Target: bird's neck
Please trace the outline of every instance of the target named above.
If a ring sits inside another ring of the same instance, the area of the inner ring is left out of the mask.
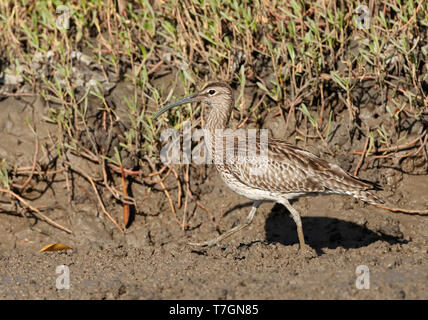
[[[212,132],[216,130],[217,129],[226,129],[230,118],[231,112],[231,106],[226,106],[228,107],[223,106],[211,105],[211,110],[208,116],[207,121],[205,125],[205,129],[207,129]]]
[[[204,127],[204,138],[207,149],[211,156],[215,157],[214,147],[216,142],[216,137],[222,136],[222,133],[217,130],[224,130],[227,128],[231,112],[231,106],[233,101],[226,107],[221,105],[219,106],[214,105],[210,105],[211,109]]]

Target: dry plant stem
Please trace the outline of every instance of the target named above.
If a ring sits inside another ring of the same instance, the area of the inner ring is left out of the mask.
[[[395,152],[410,148],[411,147],[412,147],[419,141],[425,136],[423,135],[428,135],[428,133],[425,133],[415,139],[405,144],[392,147],[384,148],[379,148],[372,151],[368,154],[373,154],[387,152]],[[350,152],[350,154],[355,155],[360,155],[364,153],[364,149],[363,151],[354,151]]]
[[[87,195],[88,199],[96,206],[97,206],[97,202],[96,201],[93,197],[85,187],[79,184],[75,184],[80,188],[81,188],[83,192]]]
[[[210,210],[197,200],[191,191],[190,188],[187,188],[187,192],[188,194],[191,198],[197,205],[198,206],[209,214],[212,221],[214,221],[215,220],[213,215],[212,214]]]
[[[192,39],[192,37],[189,33],[189,32],[185,26],[185,25],[183,22],[180,12],[181,11],[177,9],[177,20],[179,23],[181,27],[185,32],[187,36],[188,39]],[[195,50],[199,53],[202,55],[200,56],[206,56],[206,53],[201,51],[198,47],[191,44],[190,46],[192,51]],[[202,45],[202,50],[204,49]],[[189,60],[191,60],[190,58]]]
[[[367,135],[367,138],[364,147],[363,153],[361,155],[360,159],[356,168],[353,175],[356,176],[358,176],[358,172],[364,161],[364,159],[366,155],[370,139],[369,135]]]
[[[71,200],[71,195],[70,190],[71,192],[71,187],[69,175],[70,174],[69,169],[70,169],[69,165],[65,164],[64,160],[62,164],[64,169],[63,174],[65,178],[67,191],[69,192],[69,203]]]
[[[306,134],[302,131],[296,127],[295,129],[297,133],[298,133],[306,139],[318,139],[321,138],[317,135],[308,135]]]
[[[102,167],[103,179],[104,185],[107,189],[113,196],[115,199],[120,201],[121,200],[119,195],[109,186],[107,179],[107,174],[105,166],[105,161],[106,160],[102,159]]]
[[[301,97],[297,97],[293,102],[291,105],[289,110],[288,113],[285,126],[285,132],[286,132],[288,127],[289,121],[290,118],[292,113],[294,113],[294,109],[295,105],[301,102],[302,101]]]
[[[185,198],[183,213],[182,230],[185,230],[186,226],[186,224],[187,218],[186,220],[187,214],[188,197],[188,193],[186,191]]]
[[[191,28],[192,28],[193,33],[193,37],[189,39],[196,38],[197,41],[196,41],[199,45],[201,49],[201,51],[199,51],[204,58],[206,62],[210,68],[211,72],[213,71],[210,62],[210,60],[207,53],[205,49],[204,43],[201,38],[197,29],[194,25],[193,23],[194,19],[191,18],[188,10],[184,10],[184,12]],[[191,1],[190,4],[193,8],[193,12],[197,11],[193,3]],[[196,21],[198,25],[200,25],[199,20],[197,15],[195,15]]]
[[[187,169],[185,175],[184,174],[184,179],[186,186],[186,192],[196,204],[199,207],[208,213],[213,223],[215,220],[210,210],[197,200],[193,194],[190,187],[190,182],[189,175],[190,165],[187,165]]]
[[[131,198],[127,195],[124,195],[122,199],[120,196],[120,192],[118,191],[113,187],[109,186],[107,179],[107,175],[105,163],[105,161],[103,158],[102,163],[103,183],[104,185],[116,200],[120,201],[125,204],[131,205],[135,205],[136,203],[135,199]],[[125,174],[124,170],[126,169],[123,169],[123,173]]]
[[[139,176],[143,174],[142,170],[134,171],[128,169],[124,169],[124,172],[126,176]],[[119,173],[121,172],[119,167],[110,163],[108,165],[111,169],[117,173]]]
[[[60,169],[51,171],[42,172],[34,170],[34,171],[26,169],[29,167],[23,167],[21,168],[17,168],[16,173],[16,175],[22,175],[35,174],[40,176],[45,175],[54,175],[60,173],[61,173],[65,170],[64,169]]]
[[[37,159],[39,147],[38,140],[37,136],[35,139],[35,150],[34,154],[33,163],[31,170],[31,172],[29,176],[26,180],[22,186],[16,185],[21,191],[23,191],[31,180],[34,174],[36,166]]]
[[[183,211],[183,231],[185,227],[186,226],[187,214],[187,207],[189,195],[189,192],[188,192],[190,188],[189,183],[189,175],[190,165],[188,164],[186,165],[185,166],[185,171],[184,178],[186,185],[185,205],[185,207]]]
[[[316,131],[324,146],[327,150],[328,152],[331,156],[335,156],[334,152],[332,152],[328,145],[328,144],[323,137],[318,128],[319,127],[315,127]]]
[[[421,138],[421,145],[416,152],[417,155],[423,148],[424,148],[428,141],[428,134],[426,134],[423,143]],[[426,157],[426,152],[425,155]]]
[[[181,208],[182,202],[181,204],[182,192],[181,182],[178,175],[178,174],[174,168],[172,167],[170,167],[177,181],[178,194],[177,197],[177,207],[180,208]]]
[[[161,60],[148,71],[147,75],[150,75],[157,71],[163,64],[164,63],[163,60]]]
[[[130,209],[129,204],[125,203],[124,202],[123,209],[123,224],[124,228],[126,228],[129,222],[130,213]],[[124,170],[122,164],[120,164],[121,172],[121,176],[122,186],[124,198],[125,200],[127,197],[127,191],[126,187]]]
[[[186,191],[187,193],[190,197],[196,204],[199,207],[208,213],[212,222],[215,220],[210,210],[197,200],[193,194],[190,188],[189,175],[189,174],[187,171],[185,175],[184,174],[184,178],[186,185]]]
[[[26,97],[34,96],[34,94],[28,93],[1,93],[2,96],[9,97],[23,97],[28,96]]]
[[[99,194],[95,184],[92,178],[84,172],[84,171],[77,167],[71,167],[71,165],[72,164],[68,163],[69,164],[71,169],[79,173],[83,176],[89,181],[93,188],[103,212],[112,222],[118,229],[119,231],[123,232],[123,230],[115,220],[109,213],[105,208],[101,198]]]
[[[165,171],[167,167],[168,166],[164,166],[162,169],[156,172],[148,174],[147,177],[151,177],[159,175]]]
[[[158,180],[153,181],[148,179],[143,179],[144,182],[148,184],[157,184],[164,181],[170,174],[172,171],[170,168],[165,175],[165,176]]]
[[[266,96],[266,94],[264,94],[260,100],[254,107],[250,114],[237,126],[237,129],[241,128],[249,119],[254,113],[262,103],[264,100]]]
[[[424,136],[426,137],[422,143],[422,139],[420,139],[421,143],[421,145],[418,149],[418,150],[414,152],[410,151],[402,155],[397,155],[395,152],[394,154],[380,155],[374,156],[370,158],[370,161],[374,161],[375,159],[386,158],[406,158],[411,156],[415,156],[424,148],[428,141],[428,134]],[[428,160],[426,153],[424,153],[425,158]]]
[[[89,160],[97,163],[101,163],[103,159],[100,159],[95,155],[87,149],[85,149],[85,152],[79,151],[81,152],[76,152],[77,154],[78,155],[83,157]],[[129,170],[124,168],[124,171],[127,176],[139,176],[143,174],[144,173],[140,170],[136,171]],[[115,172],[119,174],[121,173],[121,168],[111,163],[107,163],[108,167],[114,171]],[[155,176],[158,173],[154,173]]]
[[[320,128],[322,128],[323,118],[325,107],[324,91],[322,81],[319,86],[320,87],[320,91],[321,103],[321,108],[320,113],[319,122],[318,124]]]
[[[403,213],[407,214],[424,215],[422,216],[428,215],[428,209],[424,210],[416,210],[399,208],[395,208],[389,207],[383,205],[377,204],[379,205],[374,205],[375,207],[393,212]]]
[[[163,181],[171,172],[171,167],[168,166],[169,169],[165,177],[162,177],[160,174],[160,180],[154,183],[159,183],[163,191],[167,197],[173,216],[176,222],[180,225],[181,225],[181,223],[178,219],[176,213],[174,205],[169,193],[164,184]],[[154,171],[156,170],[154,165],[150,159],[146,155],[145,158],[147,161],[152,170]]]
[[[349,117],[349,121],[351,124],[354,118],[354,115],[352,105],[349,98],[348,98],[345,100],[342,96],[340,92],[338,94],[339,99],[344,103],[344,104],[347,108]]]
[[[30,210],[27,208],[26,207],[25,213],[20,210],[19,209],[21,216],[23,216],[24,217],[30,229],[30,230],[39,232],[40,233],[47,236],[50,236],[50,234],[37,227],[33,225],[32,225],[27,216],[27,212]]]
[[[396,31],[389,36],[388,40],[393,36],[395,37],[397,33],[408,27],[408,25],[412,22],[419,11],[421,6],[424,2],[425,1],[421,1],[416,9],[414,14],[407,22],[407,23],[402,26]]]
[[[160,185],[163,191],[167,197],[168,198],[169,206],[170,204],[171,211],[176,222],[181,226],[181,223],[178,218],[176,214],[176,211],[172,200],[170,195],[163,182],[163,180],[162,178],[159,182]]]
[[[404,95],[408,94],[412,95],[416,98],[422,100],[423,98],[423,97],[407,91],[399,87],[393,83],[389,81],[385,80],[384,81],[384,82],[396,88],[396,90],[404,94]]]
[[[69,229],[57,223],[43,214],[36,208],[32,206],[25,200],[21,197],[12,191],[7,189],[0,189],[0,193],[4,193],[8,194],[21,202],[21,203],[27,207],[37,216],[48,223],[70,234],[73,232]]]

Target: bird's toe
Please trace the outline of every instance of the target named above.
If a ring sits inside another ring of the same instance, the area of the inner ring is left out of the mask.
[[[309,259],[311,259],[317,257],[318,255],[314,249],[309,246],[305,244],[303,245],[301,245],[299,249],[299,254],[303,257]]]

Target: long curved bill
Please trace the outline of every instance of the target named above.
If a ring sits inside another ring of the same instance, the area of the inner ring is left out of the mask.
[[[198,93],[193,95],[192,95],[178,100],[170,104],[169,104],[162,108],[154,114],[153,119],[156,120],[160,115],[169,110],[177,106],[193,102],[195,101],[199,94]]]

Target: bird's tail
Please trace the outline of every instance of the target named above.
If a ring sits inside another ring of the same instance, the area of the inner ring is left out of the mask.
[[[357,191],[351,192],[351,196],[352,195],[356,198],[367,203],[374,205],[384,204],[385,202],[371,193],[371,192],[364,190],[361,190]]]

